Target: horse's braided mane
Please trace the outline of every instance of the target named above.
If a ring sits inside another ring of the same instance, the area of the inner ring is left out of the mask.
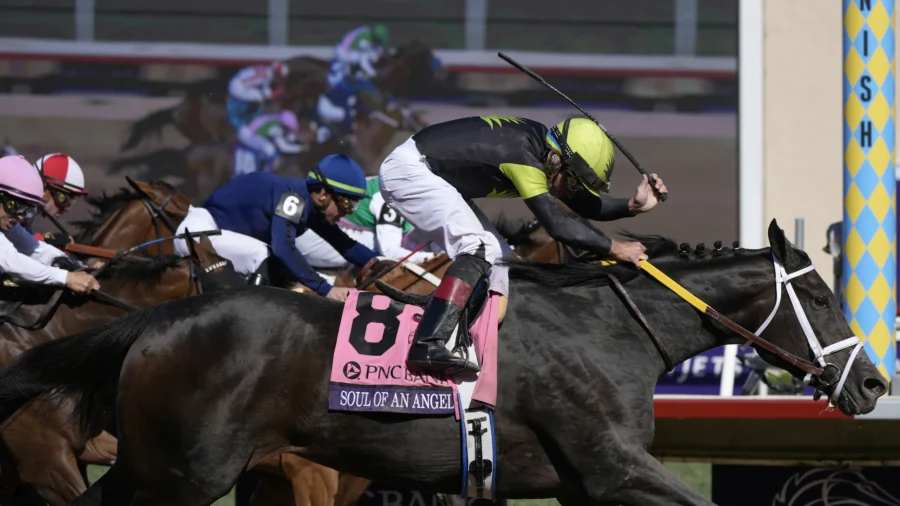
[[[586,284],[601,286],[609,284],[608,274],[613,274],[621,283],[626,283],[638,276],[638,270],[629,264],[620,264],[602,265],[598,263],[544,263],[520,259],[504,258],[501,263],[509,267],[509,278],[526,280],[549,287],[568,287]],[[646,252],[650,260],[673,260],[677,258],[698,260],[706,258],[713,258],[739,251],[737,242],[733,243],[733,248],[723,248],[720,241],[715,241],[713,249],[707,250],[704,244],[700,242],[693,250],[686,242],[679,245],[672,239],[656,235],[642,235],[623,232],[622,234],[629,240],[642,242],[648,250]]]
[[[146,196],[132,188],[121,188],[115,193],[110,195],[104,191],[102,195],[97,197],[88,197],[84,200],[90,205],[96,208],[96,212],[92,210],[90,219],[72,222],[82,231],[75,237],[76,242],[85,244],[92,242],[93,236],[102,225],[113,215],[130,202],[138,200]],[[155,180],[150,182],[151,185],[172,190],[176,190],[173,186],[163,180]]]
[[[544,286],[561,288],[587,284],[604,287],[610,283],[607,274],[613,274],[623,284],[637,277],[639,272],[632,266],[623,264],[602,265],[598,263],[564,263],[560,264],[536,262],[524,259],[503,258],[497,264],[509,266],[509,279],[519,279],[533,282]],[[707,251],[704,243],[698,243],[693,251],[688,243],[677,244],[671,239],[656,235],[642,235],[625,232],[620,232],[629,240],[642,242],[646,246],[648,257],[652,260],[702,260],[708,258],[717,258],[727,254],[733,255],[741,252],[737,241],[733,242],[732,248],[722,247],[722,241],[716,241],[712,250]],[[383,293],[400,302],[425,307],[432,295],[419,295],[404,292],[379,280],[374,283]]]

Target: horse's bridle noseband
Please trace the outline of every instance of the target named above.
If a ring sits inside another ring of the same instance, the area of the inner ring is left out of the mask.
[[[828,398],[830,405],[837,402],[851,367],[863,345],[857,336],[852,336],[823,348],[808,320],[790,281],[795,278],[814,270],[813,264],[789,274],[773,252],[776,288],[776,301],[773,310],[756,332],[753,333],[723,315],[699,299],[648,262],[642,261],[644,271],[703,313],[748,340],[742,348],[752,343],[778,357],[793,366],[807,373],[803,381],[808,385],[814,377],[817,381],[815,397],[817,401],[824,389],[838,383]],[[813,355],[816,364],[789,352],[759,336],[771,323],[781,304],[781,287],[783,283]],[[673,369],[673,362],[661,341],[632,301],[622,285],[611,274],[607,274],[613,281],[612,285],[624,298],[656,346],[668,370]],[[843,370],[835,364],[826,362],[825,357],[852,346],[855,346]],[[829,368],[838,371],[828,381],[822,377]]]
[[[854,347],[846,364],[838,379],[837,375],[828,382],[824,381],[820,375],[817,376],[819,383],[817,392],[832,385],[837,381],[837,385],[828,400],[836,403],[852,365],[863,345],[860,339],[855,335],[823,348],[808,320],[790,281],[815,269],[813,264],[789,274],[779,260],[773,255],[775,271],[776,297],[775,306],[770,314],[754,334],[758,336],[763,332],[772,321],[780,306],[783,284],[790,300],[810,348],[813,352],[815,361],[821,366],[823,372],[829,368],[834,368],[840,371],[840,367],[832,363],[826,362],[825,357],[843,350],[852,346]],[[809,384],[813,377],[813,371],[808,370],[803,382]]]

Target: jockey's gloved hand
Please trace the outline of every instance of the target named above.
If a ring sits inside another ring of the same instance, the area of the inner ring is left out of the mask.
[[[69,243],[74,242],[72,237],[70,235],[60,232],[54,233],[44,233],[43,238],[44,242],[57,248],[62,249]]]

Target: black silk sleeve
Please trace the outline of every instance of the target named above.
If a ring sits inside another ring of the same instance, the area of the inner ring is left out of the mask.
[[[586,250],[602,256],[608,256],[611,248],[612,242],[610,238],[599,235],[586,225],[567,216],[548,192],[523,200],[539,221],[547,230],[550,236],[556,240],[574,248]]]

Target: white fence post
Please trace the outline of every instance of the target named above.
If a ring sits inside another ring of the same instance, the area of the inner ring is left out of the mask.
[[[696,49],[698,26],[698,0],[674,0],[675,4],[674,12],[675,16],[674,21],[674,53],[678,55],[695,55]]]
[[[288,42],[289,8],[289,0],[268,0],[268,44],[275,46],[286,46]]]
[[[75,37],[77,41],[84,42],[94,41],[95,1],[94,0],[75,0]]]
[[[469,50],[480,50],[485,48],[486,44],[486,29],[487,7],[488,0],[466,0],[465,5],[465,48]]]

